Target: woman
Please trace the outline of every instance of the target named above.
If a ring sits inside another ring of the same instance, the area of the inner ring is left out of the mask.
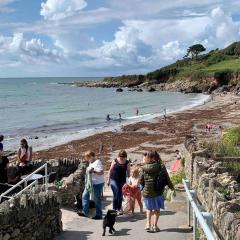
[[[104,173],[103,166],[101,160],[97,159],[95,153],[91,151],[89,151],[85,153],[85,158],[88,162],[89,160],[89,165],[87,169],[86,170],[86,178],[85,187],[84,191],[82,195],[82,202],[83,208],[82,213],[79,213],[80,216],[84,216],[84,217],[88,216],[89,210],[89,203],[90,197],[93,197],[96,209],[96,214],[92,219],[98,220],[102,219],[102,194],[104,183]]]
[[[158,153],[154,151],[150,151],[145,155],[143,160],[144,164],[142,168],[142,173],[140,179],[140,185],[144,186],[143,191],[144,202],[146,207],[146,215],[147,221],[146,225],[145,230],[155,232],[159,232],[160,230],[157,225],[160,213],[160,208],[164,209],[164,197],[163,199],[164,186],[160,190],[156,182],[159,176],[164,177],[164,185],[169,185],[169,188],[173,189],[173,186],[171,182],[166,169],[162,162],[160,157]],[[152,228],[151,225],[151,217],[152,213],[154,217]],[[163,172],[164,174],[159,175]]]
[[[113,209],[117,211],[117,215],[122,215],[122,203],[123,197],[122,188],[126,182],[126,178],[130,176],[130,165],[128,160],[127,159],[127,154],[125,150],[121,150],[118,155],[118,158],[113,161],[110,168],[108,176],[108,185],[111,185],[111,187],[113,194]]]
[[[28,143],[26,139],[22,139],[20,143],[20,146],[17,153],[18,157],[18,159],[20,162],[20,166],[24,166],[29,165],[29,164],[32,160],[32,147],[27,145],[29,144]]]

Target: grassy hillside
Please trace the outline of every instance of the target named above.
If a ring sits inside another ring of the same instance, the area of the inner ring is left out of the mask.
[[[188,79],[191,81],[200,81],[209,77],[214,77],[223,75],[232,76],[232,74],[240,72],[240,42],[235,42],[226,48],[221,50],[217,49],[210,52],[206,54],[200,55],[197,59],[186,58],[178,61],[172,64],[152,72],[150,72],[145,75],[125,75],[117,77],[111,78],[104,79],[109,82],[120,82],[124,86],[135,86],[145,82],[163,83],[172,82],[183,79]]]

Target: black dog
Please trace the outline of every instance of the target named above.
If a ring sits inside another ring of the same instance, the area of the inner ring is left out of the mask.
[[[106,231],[106,227],[109,227],[109,233],[112,234],[116,231],[115,230],[114,227],[113,227],[116,221],[116,215],[117,215],[115,210],[108,210],[107,215],[104,217],[103,222],[103,232],[102,236],[105,236]]]

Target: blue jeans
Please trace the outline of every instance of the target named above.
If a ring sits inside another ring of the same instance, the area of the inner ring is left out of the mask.
[[[116,210],[121,211],[122,207],[123,196],[122,192],[122,188],[125,183],[126,182],[119,183],[116,181],[112,179],[111,178],[111,182],[110,183],[113,194],[113,209]]]
[[[94,201],[96,209],[96,216],[98,217],[102,217],[102,194],[104,183],[100,184],[93,185],[94,197]],[[89,192],[85,191],[87,190],[85,188],[82,196],[82,200],[83,210],[82,212],[87,216],[89,213],[89,204],[90,196]]]

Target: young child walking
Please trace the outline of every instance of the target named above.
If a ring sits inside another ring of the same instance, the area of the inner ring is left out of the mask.
[[[140,185],[139,181],[140,173],[139,168],[135,167],[131,173],[131,175],[129,178],[129,183],[125,184],[123,187],[123,194],[127,199],[127,203],[124,212],[125,213],[132,212],[130,213],[134,214],[135,208],[135,202],[137,201],[140,208],[140,212],[142,213],[143,212],[142,195],[141,197]]]

